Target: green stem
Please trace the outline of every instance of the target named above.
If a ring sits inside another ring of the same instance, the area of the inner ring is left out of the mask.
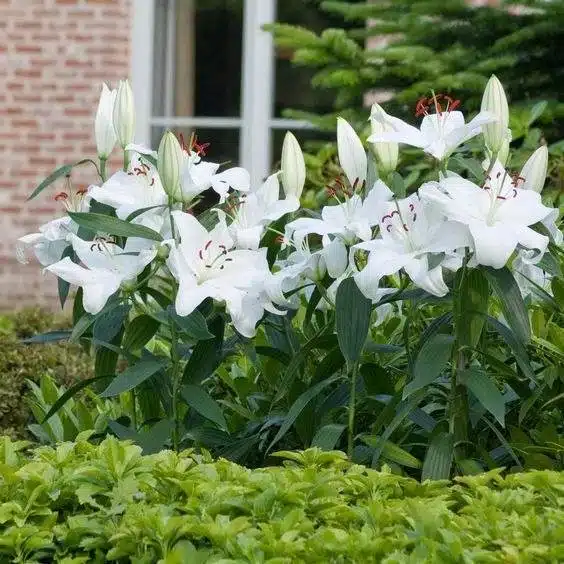
[[[348,414],[348,440],[347,453],[349,460],[352,460],[354,445],[354,425],[355,417],[356,395],[356,382],[358,374],[358,360],[353,365],[349,372],[351,379],[351,384]]]
[[[137,423],[136,402],[136,398],[135,389],[130,390],[131,407],[132,425],[134,430],[137,431],[138,426]]]
[[[131,159],[130,158],[129,151],[128,151],[124,149],[123,151],[124,157],[123,155],[124,164],[123,169],[126,173],[128,170],[128,169],[130,162]]]
[[[172,368],[171,372],[172,386],[172,413],[174,425],[172,439],[173,445],[173,449],[178,452],[180,443],[180,424],[178,407],[179,401],[180,379],[181,381],[180,366],[180,360],[177,347],[177,333],[173,322],[171,325],[171,331],[172,335],[171,344],[171,352]]]
[[[100,158],[99,174],[102,182],[103,183],[105,182],[107,178],[107,174],[106,169],[107,159],[105,158]]]

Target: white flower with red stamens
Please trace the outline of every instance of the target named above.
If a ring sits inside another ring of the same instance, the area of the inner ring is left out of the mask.
[[[129,239],[123,249],[110,239],[99,237],[92,241],[85,241],[72,233],[68,238],[81,264],[77,264],[67,257],[45,268],[69,283],[83,288],[83,303],[85,311],[92,314],[97,314],[102,310],[110,296],[117,292],[124,282],[133,281],[154,258],[157,252],[152,241],[143,240],[146,247],[140,246],[138,237]]]
[[[424,116],[419,130],[397,118],[389,115],[383,110],[377,113],[373,118],[383,122],[382,126],[386,131],[369,137],[367,141],[371,143],[384,142],[391,142],[402,143],[420,148],[440,161],[444,161],[459,145],[480,133],[482,125],[496,121],[495,116],[485,112],[481,112],[466,125],[463,114],[455,109],[460,102],[444,95],[437,95],[430,98],[423,98],[417,103],[416,116]],[[437,113],[429,113],[433,107]],[[446,102],[445,109],[441,104]]]
[[[286,225],[286,234],[294,238],[298,245],[308,234],[329,235],[337,236],[346,244],[351,245],[359,239],[365,241],[372,237],[372,227],[378,223],[378,219],[385,202],[391,199],[393,194],[383,182],[377,181],[364,200],[357,194],[350,195],[345,192],[345,200],[337,205],[323,207],[321,214],[321,219],[305,218],[300,218]],[[338,198],[337,191],[332,191],[333,195]]]
[[[444,220],[432,207],[421,201],[416,193],[407,198],[386,203],[384,213],[379,222],[381,238],[355,245],[353,249],[362,249],[370,252],[365,268],[354,276],[359,288],[368,299],[377,300],[382,297],[379,282],[383,276],[395,274],[402,268],[416,285],[434,295],[441,296],[446,295],[448,289],[443,279],[443,258],[453,256],[456,250],[470,245],[471,241],[467,228],[460,224]],[[431,255],[436,255],[432,261]]]
[[[233,240],[222,222],[209,232],[201,225],[195,217],[180,211],[172,212],[175,229],[180,237],[180,244],[169,243],[171,250],[166,264],[179,284],[175,305],[177,313],[182,316],[189,315],[204,300],[209,297],[224,303],[236,329],[244,336],[250,337],[255,334],[255,326],[266,310],[278,313],[269,301],[265,299],[264,284],[269,272],[265,248],[258,251],[233,249]]]
[[[90,196],[99,202],[115,208],[117,217],[124,220],[132,213],[138,210],[155,206],[164,206],[155,210],[151,213],[162,214],[168,200],[156,168],[139,154],[134,154],[129,166],[128,172],[118,171],[100,186],[93,186],[90,190]]]
[[[543,205],[539,193],[519,187],[521,180],[510,175],[499,162],[495,163],[483,187],[457,176],[443,178],[439,183],[428,183],[420,188],[419,193],[422,199],[429,203],[450,220],[467,225],[472,236],[474,253],[472,264],[479,264],[496,268],[503,268],[518,245],[525,249],[535,250],[534,257],[539,261],[548,246],[548,238],[528,227],[551,216],[554,210]]]
[[[232,167],[218,174],[219,164],[201,160],[210,144],[199,144],[195,136],[192,136],[187,146],[181,137],[185,157],[183,169],[181,173],[181,198],[184,203],[190,203],[197,196],[211,187],[220,197],[220,203],[224,203],[231,188],[244,192],[248,192],[250,188],[250,174],[242,167]]]

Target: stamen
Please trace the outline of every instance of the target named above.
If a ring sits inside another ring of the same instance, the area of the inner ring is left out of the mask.
[[[69,197],[68,193],[64,192],[59,192],[59,193],[55,195],[54,200],[57,201],[66,201]]]
[[[209,240],[206,244],[204,248],[204,250],[208,250],[211,245],[213,241],[211,240]]]

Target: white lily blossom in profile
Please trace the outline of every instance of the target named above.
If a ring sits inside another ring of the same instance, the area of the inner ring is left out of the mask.
[[[442,162],[461,144],[480,133],[483,125],[494,122],[496,118],[493,114],[481,112],[469,122],[465,123],[463,114],[455,109],[458,105],[458,101],[445,96],[436,96],[429,98],[424,98],[418,101],[416,116],[424,115],[419,129],[398,118],[389,115],[383,110],[375,115],[374,119],[381,121],[386,131],[372,135],[368,139],[368,143],[392,142],[401,143],[420,148]],[[437,113],[429,113],[433,108]],[[444,109],[440,102],[446,103]]]
[[[546,249],[549,241],[547,237],[536,232],[529,227],[553,214],[553,209],[543,205],[539,194],[531,190],[519,188],[519,181],[514,179],[499,162],[495,162],[483,188],[463,178],[454,176],[445,177],[438,183],[428,183],[420,188],[419,193],[422,198],[450,220],[467,225],[472,236],[474,255],[471,263],[497,268],[502,268],[518,246],[535,251],[535,259],[540,260]]]
[[[304,157],[299,144],[296,138],[291,132],[287,132],[284,139],[283,143],[281,161],[281,177],[283,189],[287,199],[297,200],[299,208],[299,201],[305,184],[306,176],[306,170]]]
[[[178,315],[185,316],[193,312],[200,303],[208,297],[224,303],[237,331],[248,338],[255,334],[255,326],[264,313],[265,309],[274,313],[280,313],[265,297],[264,282],[269,272],[265,248],[256,251],[233,249],[233,240],[224,224],[220,223],[209,232],[199,222],[194,216],[180,211],[172,211],[175,229],[180,237],[180,244],[168,243],[171,249],[166,264],[179,285],[175,306]]]
[[[523,296],[524,297],[530,296],[534,299],[537,294],[539,288],[552,296],[551,284],[552,276],[536,264],[532,264],[529,257],[530,251],[521,251],[512,262],[512,269],[516,280]]]
[[[115,208],[117,217],[125,220],[131,214],[140,209],[158,206],[153,212],[162,214],[168,199],[163,187],[158,173],[155,167],[139,153],[134,153],[127,172],[121,171],[116,172],[100,186],[92,186],[89,193],[92,199]]]
[[[101,159],[107,159],[112,152],[117,142],[117,138],[113,123],[113,114],[114,106],[117,94],[117,89],[110,90],[104,82],[103,84],[95,119],[95,137],[98,157]]]
[[[280,269],[267,279],[266,288],[269,296],[275,304],[288,308],[296,308],[299,304],[298,294],[294,294],[288,299],[284,294],[295,290],[301,286],[307,286],[308,284],[321,282],[328,273],[331,278],[337,279],[346,271],[348,263],[347,249],[341,240],[336,238],[331,241],[326,239],[324,245],[318,250],[311,252],[307,239],[303,239],[293,252],[283,261],[277,261],[276,266]],[[295,244],[287,240],[287,244]]]
[[[359,189],[362,190],[366,184],[368,163],[366,153],[360,139],[351,125],[343,118],[339,117],[337,120],[337,146],[339,162],[353,190]]]
[[[229,211],[217,210],[220,221],[227,225],[227,217],[232,219],[227,227],[236,247],[242,249],[257,250],[261,239],[268,224],[279,219],[286,214],[298,210],[300,204],[298,198],[290,194],[284,199],[279,199],[280,187],[278,173],[270,175],[257,189],[247,194],[236,195],[234,203],[229,206]]]
[[[421,201],[416,193],[407,198],[387,203],[379,223],[381,238],[357,244],[353,248],[369,251],[367,266],[354,276],[358,287],[367,298],[378,301],[383,295],[378,293],[380,280],[384,276],[394,274],[403,269],[417,286],[436,296],[444,296],[449,292],[443,278],[443,255],[450,256],[458,249],[470,246],[471,240],[467,228],[461,224],[445,220],[430,206]]]
[[[29,261],[30,250],[42,266],[47,266],[60,260],[63,253],[69,244],[67,239],[70,234],[77,234],[79,227],[69,216],[65,215],[40,226],[37,233],[32,233],[19,238],[16,244],[16,257],[19,262],[26,265]],[[87,189],[74,190],[68,181],[66,190],[58,193],[54,196],[54,200],[60,204],[68,212],[88,212],[91,198],[91,190]]]
[[[346,197],[344,202],[334,205],[325,206],[321,213],[321,219],[311,218],[300,218],[286,225],[286,232],[287,236],[294,239],[298,245],[308,234],[333,235],[338,237],[346,244],[351,245],[359,239],[363,241],[371,239],[372,235],[372,227],[378,224],[379,214],[386,202],[392,198],[393,194],[383,181],[378,180],[363,201],[359,194],[354,194],[350,197]]]
[[[72,233],[68,239],[81,264],[74,263],[68,256],[45,268],[70,284],[82,287],[83,291],[83,303],[85,311],[92,314],[97,314],[102,310],[108,300],[120,287],[123,283],[133,281],[155,257],[157,252],[153,242],[143,239],[144,244],[137,238],[129,238],[123,249],[110,239],[99,238],[92,241],[85,241]]]

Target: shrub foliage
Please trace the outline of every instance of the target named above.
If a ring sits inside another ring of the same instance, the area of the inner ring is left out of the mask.
[[[216,563],[387,562],[555,562],[564,559],[563,473],[540,471],[503,477],[498,469],[479,476],[458,478],[453,484],[445,481],[419,483],[415,480],[350,464],[341,452],[314,450],[277,453],[286,460],[283,466],[249,470],[225,460],[216,460],[191,450],[179,454],[169,451],[142,457],[140,447],[110,437],[95,447],[82,436],[74,443],[63,443],[55,448],[41,447],[26,453],[26,444],[5,438],[0,445],[0,555],[9,562],[56,562]]]

